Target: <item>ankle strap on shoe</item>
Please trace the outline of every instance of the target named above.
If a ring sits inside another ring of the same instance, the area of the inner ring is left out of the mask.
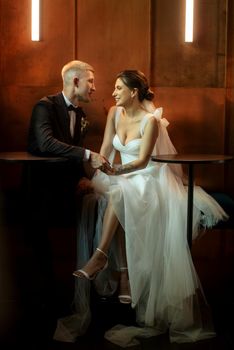
[[[120,271],[128,270],[128,267],[120,267]]]
[[[108,255],[103,251],[99,248],[96,248],[96,250],[100,252],[108,259]]]

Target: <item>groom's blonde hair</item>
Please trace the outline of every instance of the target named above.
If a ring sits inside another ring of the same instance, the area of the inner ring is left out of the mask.
[[[82,76],[83,72],[87,71],[91,71],[94,72],[94,71],[93,67],[89,64],[88,63],[77,60],[73,60],[73,61],[68,62],[62,69],[61,73],[63,81],[63,83],[65,86],[70,84],[75,76],[76,76],[79,78]]]

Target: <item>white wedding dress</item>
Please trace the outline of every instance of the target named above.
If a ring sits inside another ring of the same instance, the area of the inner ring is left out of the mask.
[[[183,185],[181,167],[154,162],[150,160],[146,168],[119,176],[109,176],[98,170],[92,180],[99,206],[99,222],[96,227],[94,249],[98,244],[101,233],[101,221],[107,200],[111,201],[118,219],[125,231],[127,260],[132,300],[132,306],[136,311],[137,322],[140,327],[118,327],[106,332],[106,338],[121,346],[129,346],[129,337],[155,335],[169,331],[170,341],[175,342],[189,342],[211,337],[215,335],[211,324],[200,312],[200,304],[205,305],[205,300],[200,283],[193,264],[187,241],[187,187]],[[227,215],[215,200],[199,187],[195,185],[194,194],[193,221],[193,239],[197,236],[201,225],[206,228],[215,225],[218,221],[227,219]],[[162,108],[157,108],[154,115],[158,122],[158,136],[154,152],[158,154],[168,154],[177,153],[171,142],[166,129],[168,123],[166,119],[162,118]],[[138,158],[142,138],[137,138],[123,145],[116,133],[113,142],[114,149],[120,152],[122,165],[128,163]],[[78,265],[79,269],[86,262],[91,254],[88,242],[87,211],[81,223],[78,243],[80,255]],[[86,301],[81,308],[81,300],[86,300],[89,281],[80,281],[78,278],[76,299],[78,315],[83,321],[81,312],[86,314],[86,321],[91,317]],[[110,271],[99,273],[95,283],[100,294],[111,294],[116,290],[117,286],[114,280],[112,282]],[[118,269],[118,258],[115,253],[114,243],[110,252],[110,269]],[[141,123],[140,132],[143,136],[145,126],[152,114],[147,113]],[[116,128],[118,123],[121,107],[117,107],[115,119]]]

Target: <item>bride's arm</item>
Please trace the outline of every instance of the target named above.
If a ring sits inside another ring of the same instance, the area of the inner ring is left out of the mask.
[[[150,118],[145,127],[144,134],[142,138],[142,141],[138,159],[126,164],[118,166],[112,170],[112,175],[118,175],[128,173],[133,171],[142,169],[146,167],[149,161],[156,141],[157,135],[157,122],[153,116],[152,118]]]
[[[108,159],[113,149],[112,142],[114,135],[115,132],[114,121],[116,107],[111,107],[108,113],[107,120],[105,128],[104,136],[100,152],[101,155]],[[90,162],[83,162],[83,166],[85,171],[85,174],[88,179],[92,179],[92,178],[96,172],[97,169],[95,169],[91,166]],[[109,166],[105,168],[105,165],[102,170],[106,172],[109,170],[110,172]],[[86,188],[87,186],[87,182],[86,180],[85,185]],[[84,187],[85,186],[80,186],[80,187]]]
[[[100,150],[100,154],[106,158],[108,159],[113,149],[112,141],[115,134],[115,117],[116,107],[111,107],[108,113],[105,129],[104,134],[103,141]]]

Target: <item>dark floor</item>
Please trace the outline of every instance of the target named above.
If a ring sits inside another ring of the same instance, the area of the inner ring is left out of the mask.
[[[104,331],[117,324],[134,325],[134,313],[130,306],[120,304],[114,299],[109,300],[99,299],[96,303],[93,309],[93,320],[87,335],[79,338],[76,343],[65,343],[52,340],[52,336],[55,325],[55,320],[51,318],[51,315],[44,310],[40,312],[37,303],[29,310],[24,310],[24,316],[15,320],[15,324],[7,331],[1,339],[0,350],[15,349],[20,347],[24,349],[37,350],[41,349],[54,350],[116,350],[121,348],[111,343],[104,339]],[[139,339],[139,345],[128,348],[134,350],[151,350],[155,349],[166,350],[181,350],[185,349],[192,350],[228,350],[234,349],[233,333],[234,325],[233,317],[234,311],[234,303],[232,297],[231,289],[226,295],[220,296],[214,300],[212,305],[214,323],[217,334],[215,338],[194,343],[186,343],[182,344],[170,343],[167,334],[147,339]]]
[[[20,347],[24,349],[37,350],[117,350],[121,348],[110,343],[104,339],[104,332],[117,324],[134,325],[134,313],[130,306],[120,304],[114,299],[106,301],[94,298],[91,327],[86,336],[80,337],[76,343],[63,343],[52,340],[57,318],[64,316],[69,314],[73,291],[74,281],[72,274],[73,265],[71,256],[67,260],[69,247],[65,245],[69,242],[67,229],[65,237],[64,230],[53,232],[54,246],[54,267],[56,286],[53,290],[50,277],[41,280],[41,274],[36,267],[37,256],[30,256],[30,250],[19,242],[19,229],[12,229],[5,234],[6,241],[2,240],[0,246],[0,350],[16,349]],[[218,256],[221,244],[217,244],[217,251],[204,249],[204,256],[199,246],[199,254],[194,251],[195,264],[203,285],[207,299],[211,307],[217,337],[212,339],[195,343],[171,344],[167,334],[149,339],[140,341],[139,345],[131,348],[133,350],[151,350],[155,349],[168,350],[186,349],[191,350],[225,350],[234,349],[234,342],[233,338],[234,322],[233,253],[233,232],[228,232],[225,243],[229,253],[224,256],[223,249]],[[222,232],[212,232],[213,246],[216,246],[215,241],[219,242],[220,236],[224,239]],[[11,247],[9,255],[4,257],[4,243]],[[202,244],[206,244],[204,240],[210,237],[203,239]],[[6,267],[11,268],[8,272]]]
[[[92,316],[92,323],[86,336],[80,337],[76,343],[65,343],[53,341],[53,333],[55,329],[57,318],[70,314],[70,306],[73,294],[74,280],[71,273],[74,269],[76,237],[74,230],[60,229],[50,230],[49,235],[53,249],[52,254],[53,258],[51,269],[55,275],[55,284],[51,279],[51,272],[48,268],[50,262],[45,257],[52,252],[45,250],[47,235],[43,238],[43,227],[32,226],[32,230],[19,225],[20,217],[15,216],[14,221],[11,209],[8,223],[0,223],[1,234],[0,239],[0,350],[16,349],[20,348],[34,350],[117,350],[121,348],[110,343],[104,339],[104,332],[117,324],[134,325],[134,313],[130,306],[120,304],[114,299],[108,300],[93,297]],[[234,315],[233,256],[234,238],[233,231],[222,232],[215,231],[207,234],[194,252],[195,264],[211,308],[217,337],[211,339],[194,343],[176,344],[170,342],[167,334],[149,339],[139,340],[139,345],[129,348],[133,350],[184,350],[234,350]]]

